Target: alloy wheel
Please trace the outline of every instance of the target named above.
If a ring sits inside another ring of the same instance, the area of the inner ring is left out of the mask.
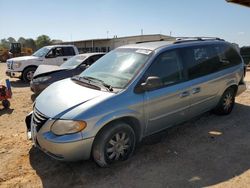
[[[129,136],[125,133],[127,132],[119,132],[121,133],[116,133],[108,142],[106,148],[106,154],[109,160],[120,160],[124,159],[128,152],[130,147],[131,143]]]

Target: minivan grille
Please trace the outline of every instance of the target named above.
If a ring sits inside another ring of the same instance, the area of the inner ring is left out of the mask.
[[[33,122],[36,126],[36,131],[38,132],[44,124],[49,118],[40,112],[36,109],[34,107],[33,116]]]

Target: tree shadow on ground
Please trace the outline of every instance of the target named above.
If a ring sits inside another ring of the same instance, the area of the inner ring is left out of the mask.
[[[67,162],[62,162],[54,160],[35,148],[31,148],[30,153],[30,163],[40,177],[44,187],[122,187],[202,187],[217,184],[228,180],[247,171],[250,167],[250,124],[249,120],[250,114],[250,106],[240,104],[236,104],[232,113],[228,116],[216,116],[209,113],[205,113],[199,118],[162,132],[146,139],[147,141],[142,142],[137,149],[133,157],[127,161],[115,164],[108,168],[99,168],[93,161]]]

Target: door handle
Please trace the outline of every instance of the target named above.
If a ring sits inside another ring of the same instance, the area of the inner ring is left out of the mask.
[[[180,96],[181,98],[186,97],[190,95],[189,91],[185,91],[181,93]]]
[[[63,61],[66,61],[67,59],[68,58],[63,58]]]
[[[201,89],[200,88],[200,87],[196,88],[193,88],[192,90],[192,94],[194,94],[199,93]]]

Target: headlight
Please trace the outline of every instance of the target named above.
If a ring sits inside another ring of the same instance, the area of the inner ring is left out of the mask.
[[[20,67],[22,63],[20,62],[13,62],[13,68],[19,68]]]
[[[52,132],[56,135],[63,135],[76,133],[81,131],[86,128],[87,124],[86,122],[82,121],[63,120],[56,120],[52,126],[51,127],[51,132]]]
[[[33,82],[44,82],[52,78],[50,77],[52,76],[42,76],[44,77],[40,77],[33,79]]]

